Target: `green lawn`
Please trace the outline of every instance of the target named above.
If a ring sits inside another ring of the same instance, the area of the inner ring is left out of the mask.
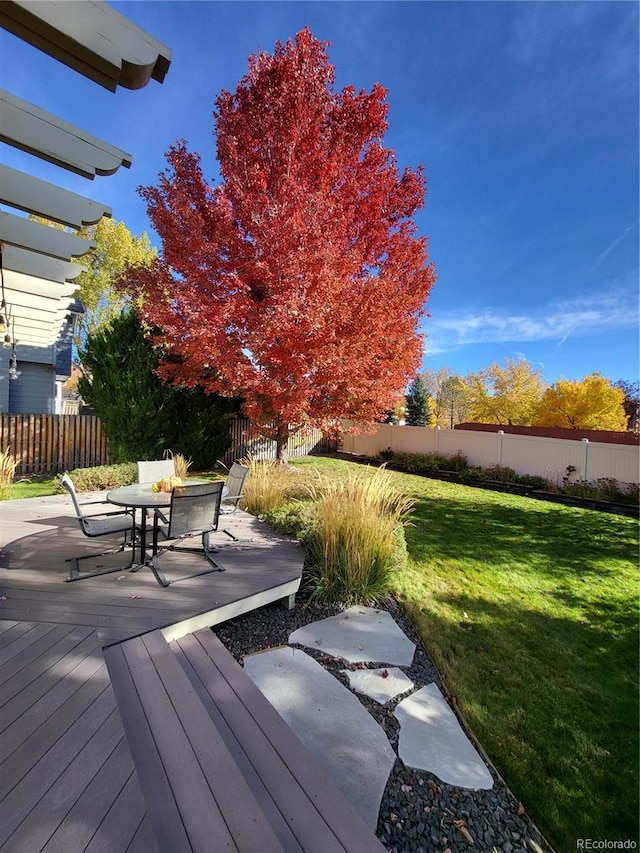
[[[637,523],[631,519],[396,473],[401,486],[417,500],[406,534],[410,565],[396,577],[396,591],[474,733],[513,792],[557,850],[576,850],[576,838],[638,840],[638,552]],[[343,470],[348,463],[310,458],[299,463],[300,467]]]
[[[17,482],[12,485],[10,495],[10,500],[49,496],[55,494],[55,485],[57,478],[28,481],[26,480]]]

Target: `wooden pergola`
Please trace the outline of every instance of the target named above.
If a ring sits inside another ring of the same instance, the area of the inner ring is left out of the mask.
[[[5,165],[0,165],[0,204],[18,212],[0,209],[0,243],[2,278],[2,305],[0,311],[0,333],[23,346],[50,347],[56,343],[73,307],[76,288],[74,280],[84,268],[71,260],[81,258],[94,246],[92,242],[26,219],[20,212],[37,215],[72,228],[91,225],[112,214],[111,207]],[[4,0],[0,6],[0,26],[113,93],[120,86],[131,89],[142,88],[152,79],[162,83],[171,62],[171,50],[101,0],[47,0]],[[133,159],[127,152],[4,90],[0,90],[0,141],[90,180],[97,175],[112,175],[122,166],[129,168]]]

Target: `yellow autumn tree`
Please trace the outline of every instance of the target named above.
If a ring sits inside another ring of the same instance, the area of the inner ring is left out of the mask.
[[[541,401],[535,424],[541,426],[583,429],[626,431],[627,419],[623,403],[625,398],[624,390],[613,386],[610,381],[597,373],[585,376],[581,382],[561,379],[546,389]]]
[[[136,238],[123,222],[116,222],[104,216],[96,225],[84,227],[73,231],[65,226],[37,215],[29,215],[30,220],[92,240],[96,245],[86,255],[74,260],[86,268],[74,281],[78,287],[78,295],[85,311],[80,317],[76,328],[75,343],[79,348],[84,346],[88,337],[120,315],[133,297],[114,287],[114,282],[120,278],[128,266],[148,265],[157,255],[145,231]]]
[[[506,358],[504,367],[495,363],[477,373],[469,373],[465,379],[468,407],[467,420],[479,423],[490,423],[508,425],[533,425],[545,388],[544,378],[542,372],[533,368],[527,360]]]
[[[429,425],[433,427],[439,426],[449,428],[467,419],[467,389],[462,377],[455,373],[448,367],[441,368],[428,368],[421,374],[429,396],[429,402],[432,414],[432,418]]]
[[[85,345],[87,335],[91,335],[120,315],[129,300],[128,296],[114,287],[114,283],[129,266],[146,265],[156,257],[156,251],[151,245],[148,235],[144,231],[138,238],[132,234],[123,222],[116,222],[108,218],[103,218],[96,225],[80,230],[79,234],[93,240],[97,246],[80,260],[86,268],[75,280],[79,287],[79,293],[85,312],[80,319],[80,324],[76,344]]]

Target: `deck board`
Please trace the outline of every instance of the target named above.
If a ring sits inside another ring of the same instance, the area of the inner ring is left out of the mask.
[[[20,630],[0,631],[0,648],[12,650],[0,699],[0,846],[5,853],[81,851],[90,844],[104,822],[107,837],[119,837],[118,845],[110,844],[111,853],[124,853],[133,841],[145,816],[141,792],[97,635],[93,630],[75,628],[65,633],[50,625],[48,634],[41,635],[36,623],[25,623]],[[121,795],[127,784],[137,809],[132,818],[130,806]],[[30,636],[39,638],[27,646],[21,641]],[[50,649],[42,642],[47,636],[53,640]]]
[[[72,626],[56,625],[42,637],[23,652],[0,665],[0,685],[5,685],[7,681],[11,680],[14,693],[20,690],[52,665],[58,658],[59,654],[64,654],[66,650],[74,647],[85,636],[91,633],[91,629],[81,629],[79,633]],[[2,692],[2,702],[8,701],[9,696],[6,686]],[[20,672],[24,672],[22,680],[17,677]]]
[[[114,851],[130,851],[139,850],[145,853],[159,853],[146,810],[146,806],[135,770],[130,776],[84,850],[84,853],[114,853]],[[74,845],[69,845],[64,853],[74,850]]]
[[[0,520],[0,847],[4,853],[51,853],[71,850],[75,853],[156,853],[160,850],[139,781],[141,772],[156,772],[158,767],[134,765],[121,717],[131,710],[118,708],[104,655],[122,656],[121,643],[160,629],[172,640],[200,627],[212,626],[254,608],[291,596],[299,587],[303,561],[298,545],[273,535],[263,523],[242,512],[224,520],[241,541],[236,544],[220,532],[218,562],[225,570],[160,588],[149,568],[136,572],[123,571],[66,584],[69,566],[65,559],[109,547],[108,539],[89,540],[80,533],[68,496],[55,497],[3,502]],[[200,567],[201,555],[171,555],[163,567],[170,580]],[[164,849],[176,853],[183,848],[169,836],[163,839]],[[190,734],[197,743],[197,724],[188,711]],[[183,823],[177,809],[172,818],[178,835]],[[122,554],[97,560],[95,564],[122,559]],[[153,807],[163,810],[168,807],[161,797]],[[186,801],[185,808],[195,815],[194,807]]]
[[[175,830],[174,822],[167,823],[167,812],[155,808],[153,818],[160,849],[171,853],[182,848],[203,853],[212,849],[213,838],[216,850],[243,851],[283,851],[269,824],[255,802],[244,778],[225,744],[220,738],[182,668],[160,633],[155,632],[142,638],[133,639],[105,653],[120,706],[126,709],[124,721],[147,803],[151,806],[159,797],[168,802],[173,799],[181,817],[186,837],[178,843],[167,836]],[[138,750],[147,752],[144,771],[137,759]],[[135,683],[135,693],[120,691],[128,684]],[[162,773],[148,772],[155,765],[162,764]],[[125,666],[131,678],[120,671]]]

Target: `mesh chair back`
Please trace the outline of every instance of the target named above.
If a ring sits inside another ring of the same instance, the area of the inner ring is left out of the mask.
[[[84,518],[84,514],[78,501],[75,486],[68,473],[66,471],[61,480],[61,484],[69,493],[72,499],[75,511],[78,517],[82,521]]]
[[[86,514],[78,500],[75,485],[66,471],[61,480],[62,486],[69,492],[81,529],[86,536],[92,537],[114,533],[124,532],[135,527],[133,514],[122,512]]]
[[[152,483],[175,474],[175,468],[173,459],[164,459],[166,460],[137,461],[137,477],[138,483]]]
[[[249,468],[235,461],[231,467],[225,484],[227,489],[227,495],[224,502],[233,503],[237,506],[242,496],[245,481],[249,473]]]
[[[167,535],[168,539],[177,538],[192,533],[215,531],[218,525],[223,484],[221,481],[212,483],[189,485],[173,488],[171,497],[170,520]]]

